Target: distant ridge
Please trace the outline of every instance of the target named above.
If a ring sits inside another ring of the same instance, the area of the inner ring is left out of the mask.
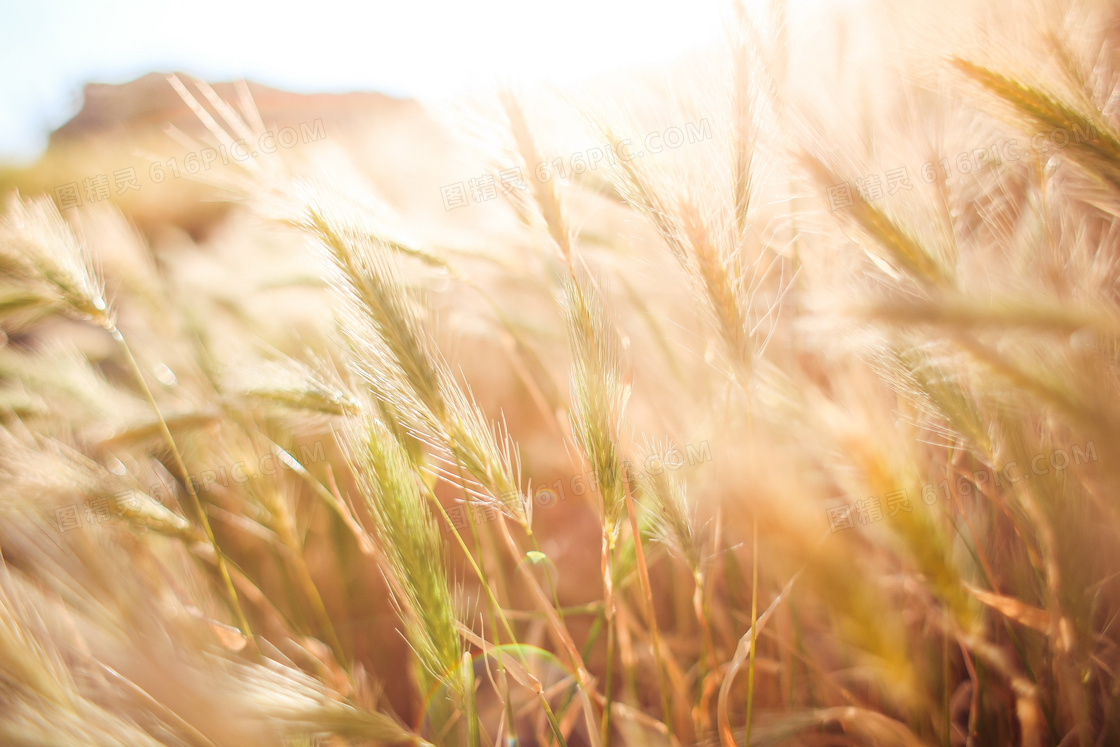
[[[89,137],[132,135],[170,125],[190,134],[201,134],[203,130],[201,123],[168,81],[169,74],[151,73],[126,83],[120,84],[89,83],[83,88],[83,105],[76,115],[51,134],[49,147]],[[422,113],[414,100],[396,98],[373,92],[298,94],[247,81],[246,86],[266,126],[292,126],[318,118],[341,125],[355,124],[372,114],[393,116]],[[239,111],[239,89],[233,82],[209,83],[218,96]],[[221,122],[220,118],[195,87],[191,76],[179,73],[179,77],[204,106]]]

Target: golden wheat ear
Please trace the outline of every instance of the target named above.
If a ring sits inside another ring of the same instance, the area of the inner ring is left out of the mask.
[[[915,238],[913,234],[894,220],[883,210],[869,202],[857,201],[842,211],[840,218],[843,222],[858,230],[864,239],[864,248],[874,261],[887,264],[896,274],[906,277],[927,290],[951,288],[954,281],[951,271],[935,252]],[[821,160],[811,155],[803,154],[800,162],[817,186],[822,190],[845,181]]]
[[[34,304],[55,306],[81,319],[87,319],[99,324],[109,324],[109,307],[104,295],[103,281],[95,271],[92,258],[80,244],[49,198],[26,200],[15,196],[8,201],[0,231],[0,259],[22,284],[22,296],[35,298]],[[26,298],[20,303],[25,306],[32,302]]]
[[[1115,191],[1120,191],[1120,135],[1109,123],[1101,112],[1090,108],[1087,101],[1079,108],[1063,101],[1054,93],[958,57],[952,57],[949,64],[982,90],[995,95],[996,112],[1013,125],[1032,135],[1041,132],[1049,136],[1056,132],[1064,132],[1068,142],[1062,152],[1084,170]]]
[[[566,265],[572,266],[572,234],[563,208],[559,186],[559,180],[547,180],[531,179],[532,192],[536,205],[549,233],[556,245]],[[517,98],[511,92],[504,92],[501,98],[518,153],[525,168],[531,169],[542,160],[534,139]]]

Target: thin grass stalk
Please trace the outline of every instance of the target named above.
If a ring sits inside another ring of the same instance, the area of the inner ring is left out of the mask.
[[[349,669],[347,655],[306,562],[303,548],[295,533],[294,520],[283,499],[267,488],[264,493],[269,497],[265,499],[265,505],[271,514],[276,516],[275,529],[281,541],[290,551],[289,556],[294,566],[299,585],[310,603],[318,625],[325,635],[337,662],[345,669]]]
[[[338,493],[336,484],[331,486],[335,489],[329,489],[313,476],[310,471],[290,454],[269,439],[278,458],[282,458],[303,481],[310,486],[328,508],[336,514],[353,536],[362,554],[367,555],[371,554],[373,549],[371,540],[368,533],[358,522],[350,508]],[[333,476],[328,474],[329,479],[333,480]]]
[[[495,654],[497,662],[504,706],[503,727],[506,731],[505,738],[507,742],[516,741],[513,732],[515,728],[514,715],[510,699],[505,667],[503,663],[500,642],[500,636],[497,629],[495,605],[492,601],[495,597],[492,592],[487,595],[487,606],[491,621],[491,626],[494,631]],[[472,520],[469,524],[475,551],[481,560],[484,564],[478,527]],[[427,491],[433,501],[438,502],[433,492]],[[465,484],[463,477],[460,471],[460,484]],[[510,644],[517,645],[516,639],[511,638]],[[480,578],[480,582],[489,587],[488,583]],[[528,668],[527,662],[523,660],[522,665]],[[469,498],[464,489],[464,499]],[[440,512],[445,513],[442,508],[440,503]],[[452,530],[458,531],[452,524]]]
[[[254,635],[243,610],[235,588],[231,579],[224,555],[219,546],[201,502],[192,484],[192,480],[172,435],[141,370],[125,338],[113,322],[104,316],[102,323],[124,354],[131,374],[155,413],[161,434],[168,445],[173,459],[200,523],[215,554],[215,561],[232,609],[243,634],[255,651],[257,647]]]
[[[588,693],[594,692],[593,680],[578,649],[548,597],[537,580],[523,563],[518,563],[518,568],[533,595],[536,602],[549,620],[550,626],[568,656],[577,678],[584,707],[584,713],[588,731],[593,747],[601,747],[594,711]],[[499,517],[499,533],[512,557],[520,559],[520,552],[503,520]]]
[[[735,654],[726,671],[720,690],[717,709],[719,734],[721,747],[737,747],[730,723],[729,709],[730,691],[734,679],[744,661],[748,659],[757,639],[756,629],[764,627],[782,600],[787,598],[802,571],[798,571],[790,579],[782,590],[761,615],[756,618],[750,629],[740,640]]]
[[[601,575],[604,597],[603,619],[607,628],[607,661],[604,688],[604,704],[601,722],[602,738],[604,744],[610,744],[612,706],[614,695],[614,665],[617,627],[615,601],[616,570],[618,562],[615,537],[609,530],[607,521],[603,520],[601,524]]]
[[[475,696],[475,680],[473,670],[473,662],[469,652],[464,650],[460,663],[460,671],[463,679],[462,688],[467,695],[463,704],[466,711],[466,719],[468,726],[468,744],[472,747],[480,747],[480,729],[479,716]]]
[[[755,658],[756,651],[758,612],[757,604],[758,594],[758,532],[757,515],[753,515],[752,520],[752,579],[751,612],[750,647],[748,666],[748,684],[745,735],[745,742],[749,745],[753,714],[754,698]]]
[[[661,643],[652,590],[642,542],[631,492],[628,477],[623,475],[626,506],[630,527],[632,532],[643,599],[650,632],[651,644],[661,703],[663,721],[669,729],[669,734],[673,735],[673,713],[669,705],[668,690],[663,669]]]

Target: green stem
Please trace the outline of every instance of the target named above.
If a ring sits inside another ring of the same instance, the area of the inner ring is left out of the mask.
[[[614,588],[617,581],[615,574],[617,566],[616,547],[604,525],[604,540],[607,546],[606,551],[606,559],[609,566],[608,571],[611,587],[610,603],[605,607],[605,612],[607,631],[607,654],[604,689],[604,704],[601,725],[601,738],[604,745],[610,745],[612,700],[613,696],[613,666],[615,655],[615,648],[616,628],[618,623],[614,608]]]
[[[446,511],[434,494],[425,484],[424,492],[431,504],[451,529],[452,533],[469,564],[479,581],[481,586],[498,617],[508,637],[515,645],[521,663],[529,672],[529,665],[520,649],[516,644],[517,639],[497,599],[461,535],[451,521]],[[561,747],[567,747],[561,728],[543,693],[537,693],[553,733]]]
[[[507,744],[516,744],[516,736],[512,703],[509,696],[508,680],[502,659],[500,639],[497,628],[497,614],[494,603],[488,601],[487,606],[491,621],[491,627],[494,631],[495,657],[498,667],[499,685],[502,691],[501,696],[506,715],[505,722],[505,736]],[[481,543],[477,526],[474,522],[470,521],[472,540],[476,551],[482,561]],[[511,644],[516,645],[516,640],[511,638]],[[459,479],[462,483],[462,475]],[[474,714],[477,721],[477,713]]]

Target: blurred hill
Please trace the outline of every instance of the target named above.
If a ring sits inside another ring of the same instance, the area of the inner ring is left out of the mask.
[[[169,83],[167,75],[152,73],[122,85],[91,83],[84,87],[82,108],[73,118],[50,135],[50,147],[59,148],[80,140],[114,135],[137,137],[154,130],[158,131],[169,125],[188,133],[201,136],[203,128],[197,117]],[[244,91],[250,95],[265,124],[277,127],[296,126],[310,117],[321,118],[335,127],[351,128],[372,116],[414,116],[420,113],[415,103],[376,93],[319,94],[295,94],[246,81],[242,87],[229,82],[212,84],[213,91],[226,102],[236,102]],[[177,74],[182,80],[190,80],[186,75]]]
[[[416,101],[370,92],[297,94],[250,82],[210,84],[214,94],[240,116],[268,133],[262,142],[248,142],[232,151],[211,138],[200,118],[176,91],[167,74],[153,73],[124,84],[89,83],[84,89],[81,111],[51,134],[45,155],[30,168],[0,170],[0,190],[51,194],[61,209],[111,201],[146,233],[161,225],[181,228],[197,239],[205,236],[230,206],[214,199],[214,187],[205,183],[212,172],[255,158],[282,157],[286,163],[309,163],[313,152],[319,159],[326,150],[346,154],[346,159],[392,204],[410,204],[419,199],[439,205],[438,174],[425,178],[425,164],[437,164],[448,140]],[[177,75],[210,116],[229,130],[221,110],[190,77]]]

